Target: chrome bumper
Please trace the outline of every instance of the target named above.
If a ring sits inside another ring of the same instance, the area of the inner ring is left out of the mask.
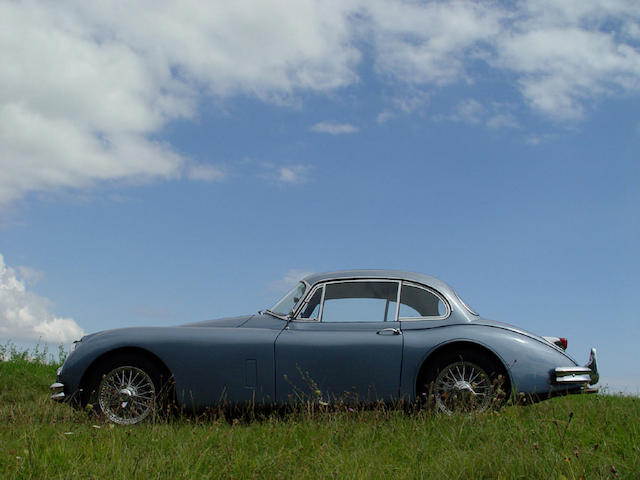
[[[555,382],[558,384],[565,384],[569,385],[584,384],[595,385],[599,379],[599,375],[597,367],[597,358],[596,349],[592,347],[590,354],[589,359],[586,365],[582,367],[578,366],[572,367],[559,367],[555,368]]]
[[[65,400],[64,384],[59,382],[54,382],[50,387],[52,394],[50,398],[55,401],[61,402]],[[56,376],[59,377],[62,368],[59,368]]]

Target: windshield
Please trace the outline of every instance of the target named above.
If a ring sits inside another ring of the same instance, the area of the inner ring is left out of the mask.
[[[270,311],[278,315],[286,316],[286,315],[290,314],[295,306],[305,293],[306,287],[306,283],[300,282],[288,293],[271,308]]]

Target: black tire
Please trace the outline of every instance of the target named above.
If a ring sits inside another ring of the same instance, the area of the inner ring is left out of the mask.
[[[418,386],[418,394],[421,402],[428,402],[447,415],[457,412],[479,413],[492,408],[498,408],[504,401],[506,397],[505,391],[506,385],[503,370],[498,363],[478,350],[466,348],[456,351],[452,350],[442,353],[432,360],[424,372]]]
[[[99,363],[95,369],[89,383],[88,401],[92,406],[94,412],[102,415],[114,423],[124,425],[130,425],[139,423],[153,416],[161,410],[163,393],[166,389],[166,381],[156,363],[143,355],[131,352],[115,353]]]

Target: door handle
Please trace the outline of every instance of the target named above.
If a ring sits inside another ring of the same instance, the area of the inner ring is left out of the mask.
[[[391,328],[386,328],[375,332],[379,335],[401,335],[401,331],[399,329]]]

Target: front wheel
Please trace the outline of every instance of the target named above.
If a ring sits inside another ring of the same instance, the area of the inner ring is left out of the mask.
[[[111,359],[103,365],[98,371],[91,390],[91,403],[108,419],[116,424],[127,425],[136,424],[145,420],[156,409],[157,397],[160,387],[160,375],[154,364],[145,359],[130,355],[121,355]]]
[[[423,381],[421,395],[431,395],[438,409],[447,414],[455,412],[468,412],[479,413],[501,405],[505,398],[503,387],[504,377],[500,374],[500,370],[494,362],[478,352],[471,350],[465,350],[456,352],[450,352],[438,358],[427,371]]]

